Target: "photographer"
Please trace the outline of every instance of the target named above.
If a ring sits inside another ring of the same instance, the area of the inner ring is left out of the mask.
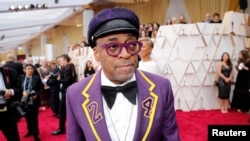
[[[20,76],[18,83],[21,84],[22,88],[22,94],[21,103],[27,113],[25,116],[25,117],[27,124],[28,131],[26,135],[24,136],[25,138],[33,135],[35,141],[40,141],[39,137],[38,118],[39,109],[40,103],[40,94],[43,89],[43,85],[39,76],[34,74],[35,67],[31,64],[26,64],[24,68],[25,74]]]
[[[52,135],[58,135],[63,134],[65,133],[66,115],[66,92],[67,88],[75,82],[76,82],[76,76],[77,76],[75,71],[75,67],[73,63],[70,63],[71,59],[67,54],[64,54],[60,56],[60,64],[62,67],[62,68],[58,77],[57,78],[57,79],[62,86],[60,92],[61,90],[61,94],[62,94],[60,103],[59,108],[59,128],[56,130],[51,132]]]
[[[19,88],[17,84],[16,86],[17,78],[18,74],[16,70],[10,68],[4,67],[0,67],[0,88],[1,92],[0,111],[0,130],[1,130],[8,141],[20,141],[20,139],[17,126],[17,116],[23,116],[18,113],[23,111],[17,111],[20,110],[19,102],[22,96]]]

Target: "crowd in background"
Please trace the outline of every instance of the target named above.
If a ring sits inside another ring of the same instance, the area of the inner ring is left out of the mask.
[[[154,23],[142,24],[140,26],[140,31],[139,29],[140,35],[139,33],[140,37],[146,37],[155,38],[159,29],[160,25],[162,25],[157,22],[152,22]],[[177,17],[167,18],[167,20],[165,24],[166,25],[181,24],[185,24],[192,23],[192,21],[191,20],[187,20],[184,14],[182,12],[177,19]],[[222,21],[220,17],[219,13],[214,13],[212,16],[210,13],[206,13],[205,16],[204,20],[201,22],[212,23],[222,23]]]
[[[75,68],[73,63],[71,63],[71,58],[66,54],[57,57],[55,61],[48,62],[46,58],[44,58],[34,63],[34,58],[29,57],[22,61],[22,63],[18,62],[16,56],[10,53],[6,57],[6,62],[2,63],[0,67],[7,68],[14,70],[18,73],[16,78],[17,82],[15,82],[20,93],[15,93],[15,95],[20,95],[21,99],[19,97],[19,103],[25,114],[20,115],[20,117],[16,118],[16,122],[21,117],[25,117],[27,125],[27,132],[24,136],[24,139],[28,137],[33,136],[35,141],[40,141],[39,135],[38,118],[39,110],[43,110],[49,106],[54,114],[54,117],[59,119],[59,128],[56,130],[51,132],[52,135],[56,135],[65,133],[66,113],[66,105],[65,101],[66,89],[77,80]],[[7,139],[13,139],[17,141],[18,135],[14,135],[15,139],[13,137]]]
[[[41,87],[38,83],[35,87],[37,87],[36,93],[39,94],[39,101],[35,110],[31,112],[32,116],[26,116],[27,126],[27,134],[23,137],[28,137],[33,135],[36,141],[39,141],[39,130],[37,118],[40,104],[45,108],[50,107],[53,112],[55,117],[59,119],[59,128],[51,133],[53,135],[64,134],[65,132],[66,113],[65,102],[66,88],[76,81],[76,73],[74,65],[71,61],[71,58],[67,55],[58,56],[55,61],[48,62],[46,58],[40,59],[35,62],[33,58],[29,57],[24,60],[17,60],[13,54],[8,54],[6,57],[6,62],[2,62],[0,58],[0,66],[9,67],[15,69],[21,77],[23,74],[22,83],[26,83],[27,80],[25,76],[29,73],[28,69],[33,70],[32,75],[38,76]],[[247,112],[250,107],[249,101],[250,97],[249,93],[250,91],[250,58],[248,52],[245,50],[239,52],[239,56],[238,61],[235,67],[238,71],[237,75],[235,88],[233,92],[233,96],[231,108],[235,108],[239,112]],[[231,87],[231,82],[233,82],[233,71],[234,67],[231,61],[228,53],[224,53],[221,58],[221,62],[218,67],[219,68],[217,73],[223,82],[223,86],[218,86],[220,103],[222,113],[227,113],[230,106],[229,96]],[[144,50],[145,54],[141,53],[138,57],[142,58],[139,67],[143,68],[143,64],[149,66],[153,65],[142,61],[153,60],[150,56],[154,44],[150,38],[155,38],[161,24],[155,22],[147,24],[141,24],[139,30],[139,41],[143,42],[142,50]],[[87,77],[95,73],[100,68],[94,65],[89,59],[86,63],[84,70],[84,77]],[[167,19],[166,25],[191,23],[191,20],[187,21],[184,14],[180,14],[178,19],[175,17]],[[222,21],[219,14],[215,12],[212,17],[209,12],[207,13],[203,22],[214,23],[221,23]],[[74,50],[78,48],[89,46],[85,37],[80,43],[75,43],[69,47],[70,50]],[[159,75],[159,70],[155,71]],[[147,67],[144,71],[148,71]],[[154,62],[153,66],[156,66]]]
[[[242,112],[246,113],[247,111],[250,115],[250,102],[249,104],[250,96],[250,58],[249,54],[247,50],[243,50],[239,51],[236,65],[232,63],[229,53],[225,52],[223,53],[221,57],[221,61],[218,63],[217,72],[218,77],[216,81],[218,88],[218,95],[221,111],[223,113],[228,113],[228,109],[234,109],[241,113]],[[232,100],[230,101],[231,90],[232,84],[236,84],[232,92]],[[234,73],[234,69],[236,69],[238,73],[234,74]],[[234,75],[236,75],[236,80],[234,80]],[[250,118],[249,121],[250,123]]]

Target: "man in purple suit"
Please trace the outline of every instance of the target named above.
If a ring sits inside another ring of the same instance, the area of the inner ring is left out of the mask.
[[[179,133],[174,106],[174,100],[170,81],[162,77],[142,71],[137,70],[138,62],[138,53],[143,45],[137,40],[139,35],[139,20],[136,14],[126,8],[118,8],[105,9],[94,16],[89,25],[88,36],[88,41],[94,52],[95,59],[100,62],[102,69],[94,74],[70,86],[67,90],[66,98],[67,116],[67,141],[81,141],[85,140],[92,141],[119,141],[123,140],[128,141],[139,141],[143,140],[152,141],[180,141]]]

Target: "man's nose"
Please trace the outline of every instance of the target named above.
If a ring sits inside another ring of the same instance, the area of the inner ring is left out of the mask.
[[[127,52],[126,47],[122,47],[121,54],[120,52],[119,57],[121,57],[126,58],[130,56],[131,55]]]

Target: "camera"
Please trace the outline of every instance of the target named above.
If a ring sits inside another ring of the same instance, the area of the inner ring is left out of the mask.
[[[36,94],[37,93],[33,90],[30,91],[30,93],[29,91],[27,96],[22,96],[21,103],[24,107],[25,109],[29,107],[27,106],[31,106],[35,103],[34,102],[32,98],[32,96],[35,96]]]
[[[21,106],[19,102],[20,101],[12,101],[10,104],[10,108],[16,109],[15,110],[20,118],[21,117],[22,117],[26,115],[26,111],[25,113]]]
[[[9,108],[14,109],[17,113],[19,117],[22,117],[26,115],[26,112],[24,112],[19,102],[20,101],[10,101],[12,102],[8,103]],[[5,98],[4,97],[5,92],[6,91],[2,90],[0,92],[0,109],[5,108],[3,107],[7,106],[7,102]]]

